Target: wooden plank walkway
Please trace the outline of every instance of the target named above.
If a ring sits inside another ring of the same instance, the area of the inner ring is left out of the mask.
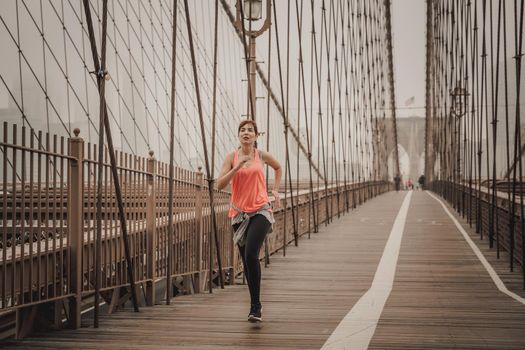
[[[525,306],[512,299],[498,290],[484,268],[439,203],[425,194],[416,192],[412,199],[397,267],[396,276],[393,289],[388,300],[369,348],[374,349],[525,349]],[[479,237],[464,223],[463,227],[478,246],[509,288],[523,296],[520,267],[514,274],[508,272],[508,258],[505,253],[497,262],[495,249],[489,250],[487,241],[480,242]],[[456,216],[460,224],[465,221]]]
[[[370,287],[394,221],[406,192],[386,194],[373,199],[314,234],[310,240],[302,237],[298,247],[289,247],[285,258],[279,252],[271,258],[270,268],[263,270],[262,299],[264,308],[262,324],[256,325],[246,322],[249,301],[247,287],[240,285],[217,291],[213,294],[202,294],[174,298],[171,306],[161,305],[150,308],[143,307],[138,315],[129,309],[101,318],[100,329],[93,329],[86,318],[86,327],[76,331],[66,330],[36,335],[21,342],[7,342],[4,348],[17,349],[303,349],[320,349],[342,319]],[[370,344],[370,349],[525,349],[525,307],[497,290],[486,271],[438,203],[424,192],[414,192],[402,241],[394,285]],[[486,250],[484,241],[479,245],[507,285],[520,288],[519,272],[508,274],[505,261],[494,261],[495,252]]]

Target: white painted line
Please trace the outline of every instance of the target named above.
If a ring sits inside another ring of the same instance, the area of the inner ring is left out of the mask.
[[[91,311],[92,310],[94,310],[94,306],[93,306],[89,307],[89,308],[82,311],[81,310],[81,314],[84,314]],[[105,303],[106,305],[105,301],[103,301],[99,303],[99,306],[103,306]]]
[[[506,294],[520,303],[525,305],[525,298],[518,295],[511,291],[509,291],[503,282],[473,241],[471,239],[468,234],[459,223],[456,219],[450,212],[444,203],[438,198],[428,191],[426,191],[429,195],[441,204],[444,210],[455,224],[457,228],[460,232],[489,274],[492,279],[494,283],[500,291]]]
[[[411,196],[413,196],[411,190],[405,197],[401,207],[396,218],[374,277],[371,287],[358,301],[340,323],[320,350],[363,349],[367,349],[375,330],[381,314],[392,289],[402,237],[407,216]]]
[[[92,306],[87,309],[81,311],[81,315],[82,315],[94,309],[94,306]],[[99,303],[99,306],[103,306],[105,303],[106,305],[105,301],[101,301],[103,302]],[[63,318],[62,321],[62,323],[65,323],[67,320],[67,318]]]

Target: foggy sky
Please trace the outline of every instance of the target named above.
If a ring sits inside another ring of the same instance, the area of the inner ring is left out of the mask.
[[[425,50],[426,32],[426,2],[423,0],[392,0],[393,49],[395,89],[397,112],[397,117],[419,116],[424,118],[425,90],[425,58],[426,54]],[[409,108],[405,107],[405,101],[413,96],[415,97],[415,103]]]

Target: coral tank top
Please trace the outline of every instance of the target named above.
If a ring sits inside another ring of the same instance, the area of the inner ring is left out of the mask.
[[[249,213],[258,211],[263,206],[269,202],[266,185],[262,161],[260,159],[259,151],[255,148],[255,154],[250,166],[239,169],[232,179],[232,188],[231,202],[232,206],[239,209],[243,212]],[[230,208],[228,216],[233,217],[239,213],[234,208]],[[233,163],[233,167],[238,164],[238,160],[239,150],[235,152]]]

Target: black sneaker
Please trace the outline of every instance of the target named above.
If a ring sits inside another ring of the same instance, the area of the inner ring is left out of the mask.
[[[251,306],[250,312],[248,317],[248,321],[253,322],[262,322],[262,305],[260,304],[256,304]]]

